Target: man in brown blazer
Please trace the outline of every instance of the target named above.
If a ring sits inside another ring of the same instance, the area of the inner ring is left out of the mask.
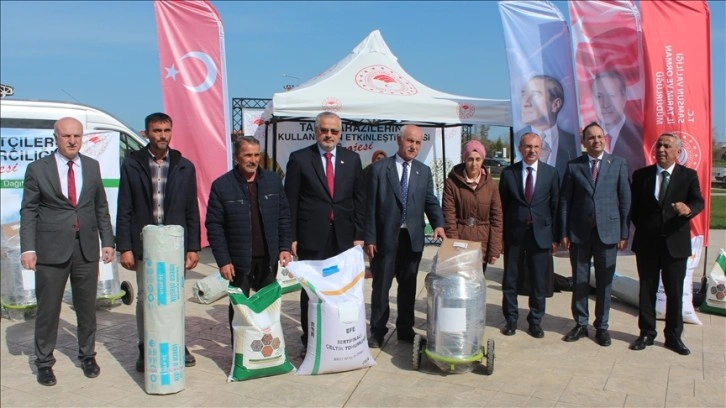
[[[103,262],[110,263],[114,255],[114,240],[106,196],[98,162],[79,153],[82,144],[83,126],[77,119],[67,117],[58,120],[53,127],[57,148],[55,152],[30,164],[26,170],[21,211],[21,261],[23,268],[35,270],[37,313],[35,324],[35,348],[38,383],[48,386],[56,385],[56,379],[52,367],[56,361],[53,355],[57,337],[61,304],[66,282],[70,278],[78,325],[79,360],[86,377],[95,378],[101,373],[95,359],[96,301],[99,253],[99,236],[103,249]]]

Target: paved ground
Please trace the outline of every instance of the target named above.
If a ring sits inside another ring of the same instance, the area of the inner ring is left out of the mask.
[[[398,406],[424,407],[443,406],[513,406],[726,407],[726,318],[698,313],[703,325],[686,325],[683,339],[693,352],[685,358],[664,348],[662,334],[656,340],[656,345],[638,353],[627,349],[638,333],[636,308],[615,300],[611,312],[612,347],[599,347],[592,337],[573,343],[562,342],[561,338],[573,325],[570,312],[570,293],[560,293],[547,300],[547,313],[542,325],[547,335],[542,339],[535,339],[526,334],[526,298],[520,297],[520,325],[516,336],[504,337],[498,330],[504,325],[501,313],[501,260],[487,271],[487,337],[495,340],[496,357],[493,375],[487,376],[478,371],[456,375],[445,375],[424,358],[420,372],[411,370],[412,348],[410,344],[398,342],[393,332],[381,350],[373,350],[377,366],[350,372],[315,376],[283,375],[235,383],[225,382],[232,356],[226,317],[227,303],[223,300],[211,305],[202,305],[189,301],[186,306],[187,344],[196,356],[197,366],[186,369],[186,389],[178,394],[162,396],[147,395],[144,391],[144,377],[133,369],[137,355],[134,307],[122,305],[98,312],[98,361],[102,371],[98,379],[86,379],[76,361],[75,316],[69,305],[63,305],[55,369],[59,384],[53,387],[44,387],[36,383],[33,361],[33,321],[1,321],[1,350],[0,403],[4,408],[26,406],[107,406],[111,407],[200,406],[220,407],[303,406],[317,407]],[[296,366],[300,364],[298,293],[283,296],[283,322],[289,355]],[[202,252],[202,264],[188,275],[187,294],[190,300],[193,281],[217,271],[209,249]],[[421,273],[416,309],[417,332],[425,335],[426,315],[426,294]],[[709,271],[720,247],[726,247],[726,230],[711,231],[711,245],[706,263]],[[619,274],[636,276],[633,256],[618,259]],[[436,247],[427,247],[420,271],[427,271]],[[555,263],[558,273],[569,274],[568,260],[557,258]],[[131,272],[122,270],[120,279],[136,282]],[[370,283],[368,279],[364,289],[369,300]],[[700,279],[703,268],[699,265],[696,280]]]

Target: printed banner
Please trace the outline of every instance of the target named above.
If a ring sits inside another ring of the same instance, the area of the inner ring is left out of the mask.
[[[557,7],[547,1],[499,1],[499,8],[503,25],[511,88],[512,114],[514,133],[513,149],[516,161],[521,160],[518,146],[522,135],[527,132],[538,133],[543,139],[540,160],[556,167],[562,179],[566,163],[580,155],[581,145],[578,133],[577,104],[575,94],[575,80],[573,71],[570,35],[566,22]]]
[[[262,119],[263,109],[243,108],[242,113],[242,128],[244,136],[255,136],[257,129],[260,125],[264,125],[264,120]],[[264,140],[260,140],[260,142],[264,150]]]
[[[443,193],[443,184],[453,166],[461,162],[461,127],[445,128],[445,139],[441,134],[441,128],[430,128],[422,127],[424,138],[418,160],[431,167],[434,180],[435,193],[440,200]],[[340,145],[359,154],[364,168],[370,164],[375,153],[383,152],[388,158],[399,150],[396,140],[402,126],[398,124],[382,125],[344,123],[340,141]],[[284,176],[290,153],[316,143],[314,128],[314,122],[278,122],[277,129],[276,162],[281,170],[280,174]],[[272,125],[268,129],[268,149],[272,150]],[[445,146],[445,163],[442,148],[442,139]],[[257,137],[264,137],[264,132],[258,132]],[[260,144],[264,146],[264,138]],[[444,175],[444,162],[446,169]]]
[[[166,113],[170,115],[174,121],[172,147],[181,151],[183,156],[191,160],[197,168],[198,197],[201,221],[201,232],[202,246],[208,246],[206,231],[204,224],[209,193],[213,181],[232,167],[230,138],[231,131],[227,84],[223,25],[219,14],[208,1],[155,1],[160,57],[163,100]]]
[[[655,144],[659,135],[665,132],[677,133],[683,143],[682,152],[678,158],[678,163],[697,171],[705,203],[705,209],[691,221],[694,255],[698,257],[702,246],[708,246],[708,238],[710,218],[710,188],[712,155],[711,134],[712,125],[711,114],[710,14],[706,1],[669,1],[665,2],[641,2],[645,61],[645,100],[644,145],[648,164],[655,163]]]
[[[604,130],[607,140],[606,151],[625,159],[631,176],[635,170],[645,166],[645,156],[642,133],[644,88],[641,26],[639,12],[631,0],[615,1],[570,1],[569,5],[575,54],[579,101],[580,129],[592,122],[597,122]]]

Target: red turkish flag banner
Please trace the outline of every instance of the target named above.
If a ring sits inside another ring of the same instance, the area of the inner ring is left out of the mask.
[[[208,246],[206,230],[204,226],[208,198],[212,182],[231,168],[230,127],[223,24],[218,12],[208,1],[154,1],[156,13],[160,58],[164,111],[173,119],[173,130],[172,147],[181,151],[182,155],[193,162],[197,171],[197,184],[201,223],[202,246]]]
[[[705,200],[705,209],[691,221],[693,238],[703,236],[703,245],[707,247],[710,217],[710,187],[712,156],[712,149],[710,33],[710,12],[706,1],[690,1],[641,1],[645,64],[644,147],[648,164],[655,163],[655,144],[659,135],[665,132],[677,133],[683,143],[682,152],[678,158],[679,163],[698,172],[701,189]]]

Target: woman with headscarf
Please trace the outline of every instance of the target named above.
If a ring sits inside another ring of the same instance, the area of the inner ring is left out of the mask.
[[[443,199],[443,209],[446,237],[455,238],[481,242],[483,255],[483,269],[485,272],[487,264],[494,264],[501,254],[502,244],[503,219],[501,202],[497,184],[482,165],[486,154],[486,150],[482,143],[476,140],[471,140],[464,147],[462,156],[464,162],[455,166],[449,174],[444,186]]]

